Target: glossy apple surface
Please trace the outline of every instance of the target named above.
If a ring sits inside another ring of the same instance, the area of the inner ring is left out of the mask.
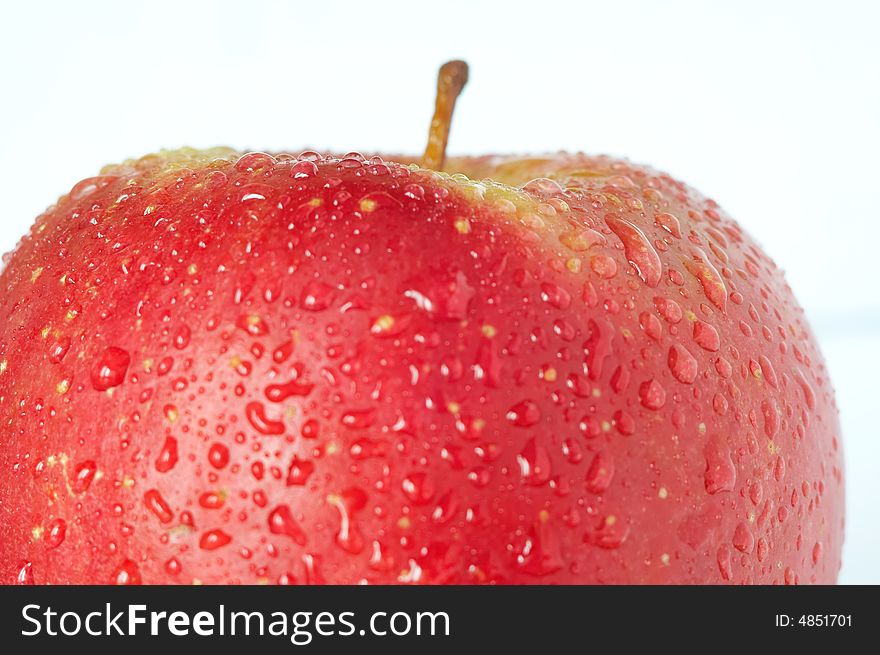
[[[664,174],[622,161],[578,155],[450,160],[443,174],[375,159],[292,157],[219,151],[174,151],[117,166],[79,184],[41,217],[6,263],[0,282],[0,579],[30,583],[831,583],[837,579],[843,534],[844,496],[839,428],[832,389],[814,338],[779,269],[718,205]]]

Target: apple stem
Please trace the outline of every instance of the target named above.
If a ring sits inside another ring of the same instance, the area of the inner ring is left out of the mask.
[[[468,80],[468,65],[462,60],[453,60],[442,65],[438,74],[435,110],[430,126],[428,142],[420,164],[426,169],[441,170],[444,163],[452,116],[457,98]]]

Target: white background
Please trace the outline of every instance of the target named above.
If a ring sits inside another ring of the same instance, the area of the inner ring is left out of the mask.
[[[530,152],[563,149],[610,153],[653,164],[701,189],[737,217],[782,266],[818,333],[837,390],[847,458],[848,525],[842,582],[880,584],[880,292],[880,211],[880,10],[875,2],[666,2],[455,2],[191,2],[78,2],[18,2],[5,5],[0,21],[0,250],[10,250],[38,213],[80,179],[95,173],[101,165],[166,147],[228,145],[240,148],[297,151],[308,145],[339,150],[418,152],[423,146],[433,101],[435,68],[447,58],[462,57],[471,63],[471,82],[458,108],[450,148],[457,153]]]

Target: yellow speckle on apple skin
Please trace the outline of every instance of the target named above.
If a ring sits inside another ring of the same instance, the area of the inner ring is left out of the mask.
[[[380,334],[389,330],[394,326],[395,320],[393,316],[385,314],[378,317],[373,323],[370,330],[372,334]]]

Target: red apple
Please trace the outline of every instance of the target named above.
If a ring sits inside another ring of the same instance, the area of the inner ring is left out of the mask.
[[[717,204],[663,173],[613,158],[576,155],[443,159],[451,105],[464,71],[446,68],[425,168],[352,154],[341,157],[179,150],[115,165],[78,184],[41,217],[7,261],[0,282],[0,582],[49,583],[413,583],[833,583],[840,567],[844,493],[838,419],[830,382],[814,337],[778,267]]]

